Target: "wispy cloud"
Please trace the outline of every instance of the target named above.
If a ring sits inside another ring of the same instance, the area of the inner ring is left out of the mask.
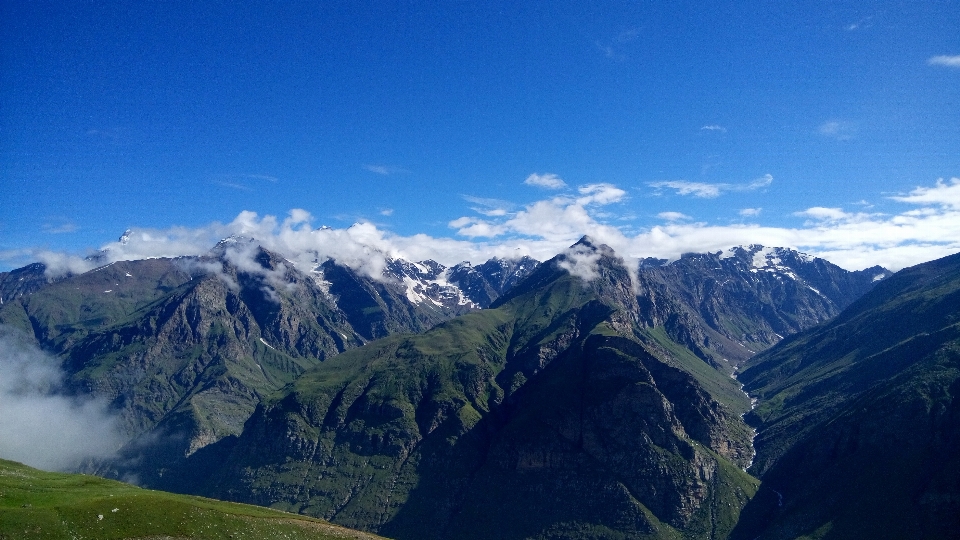
[[[268,175],[256,174],[246,174],[241,177],[248,178],[254,180],[262,180],[274,183],[278,182],[280,180],[276,177]]]
[[[738,215],[742,217],[754,217],[760,215],[762,211],[762,208],[745,208],[738,211]]]
[[[941,206],[956,210],[960,210],[960,178],[954,177],[947,184],[942,178],[937,180],[935,185],[931,187],[918,187],[913,190],[907,195],[891,196],[890,199],[904,203]]]
[[[384,176],[387,176],[395,174],[405,174],[409,172],[405,169],[400,167],[388,165],[369,164],[361,165],[363,169],[376,174]]]
[[[637,39],[642,33],[642,29],[638,27],[633,27],[620,32],[612,38],[595,41],[595,47],[600,51],[608,58],[616,60],[623,60],[627,57],[620,52],[623,46]]]
[[[267,182],[276,183],[280,180],[275,176],[260,174],[222,174],[211,180],[214,184],[237,190],[250,192],[256,190],[249,183]]]
[[[558,175],[551,173],[542,174],[534,173],[528,176],[524,182],[524,184],[551,189],[561,189],[567,186],[567,185]]]
[[[657,214],[657,217],[666,221],[674,222],[675,221],[684,221],[693,219],[689,216],[679,212],[670,211]]]
[[[693,182],[681,180],[652,182],[647,184],[656,190],[658,195],[665,189],[673,190],[678,194],[683,196],[690,195],[700,198],[715,198],[726,192],[741,192],[757,190],[771,185],[773,181],[772,175],[768,174],[747,183],[732,184],[728,183],[711,183]]]
[[[950,67],[953,68],[960,68],[960,55],[940,55],[929,58],[927,62],[929,65]]]
[[[873,25],[873,16],[868,16],[846,26],[844,30],[850,31],[854,31],[871,28]]]
[[[379,211],[380,215],[386,216],[388,217],[393,215],[394,211],[394,209],[390,208],[385,208],[387,209],[382,209]]]
[[[64,220],[54,223],[44,223],[41,227],[42,231],[49,234],[62,234],[73,233],[79,230],[79,226],[72,222]]]
[[[709,131],[714,132],[725,133],[728,131],[725,127],[718,125],[706,125],[700,128],[701,131]]]
[[[243,184],[232,182],[222,181],[218,180],[214,180],[213,183],[220,186],[242,191],[252,192],[253,188]]]
[[[619,202],[627,195],[625,191],[609,183],[598,183],[596,184],[591,184],[579,187],[578,192],[582,196],[576,199],[577,204],[582,205],[589,205],[593,204],[604,205]]]
[[[857,128],[856,124],[848,121],[832,120],[821,124],[818,129],[818,133],[823,136],[837,140],[842,141],[853,139],[857,132]]]
[[[816,223],[826,223],[849,222],[859,218],[868,218],[867,214],[848,213],[837,207],[812,207],[805,210],[793,213],[795,216],[807,218],[811,220],[807,222],[808,225]]]
[[[380,165],[372,165],[366,164],[368,165],[363,165],[363,168],[368,171],[385,176],[391,174],[390,168]]]
[[[471,209],[478,213],[487,216],[504,216],[516,206],[513,202],[498,199],[477,197],[466,195],[462,195],[463,199],[475,205]]]

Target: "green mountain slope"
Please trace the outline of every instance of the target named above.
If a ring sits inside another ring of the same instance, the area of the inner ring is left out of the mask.
[[[197,450],[222,438],[238,434],[261,398],[287,385],[306,370],[343,351],[395,331],[422,331],[449,316],[437,310],[423,310],[407,301],[399,285],[362,279],[349,269],[329,261],[323,266],[335,283],[327,291],[317,277],[297,271],[288,261],[247,239],[229,239],[205,256],[116,262],[86,273],[46,284],[40,265],[2,275],[3,290],[11,294],[0,308],[0,323],[21,329],[45,349],[62,357],[68,391],[108,399],[119,416],[123,434],[130,439],[117,460],[88,466],[86,470],[121,478],[135,478],[146,485],[176,489],[178,479],[163,474]],[[337,304],[359,299],[344,310]]]
[[[739,377],[746,389],[761,400],[753,415],[759,426],[756,462],[751,470],[764,479],[760,494],[748,507],[736,537],[793,538],[802,535],[819,538],[950,538],[960,536],[960,429],[960,254],[904,270],[883,282],[831,322],[797,335],[754,359]]]
[[[127,484],[84,475],[45,472],[10,461],[0,460],[0,538],[24,540],[80,540],[84,539],[115,540],[154,538],[197,539],[317,540],[350,538],[375,540],[377,536],[343,528],[318,520],[259,507],[141,489]]]
[[[196,472],[221,462],[196,489],[214,496],[269,505],[400,538],[707,538],[726,535],[755,488],[755,481],[740,469],[750,459],[749,436],[738,415],[718,402],[690,374],[671,365],[631,338],[634,296],[628,272],[608,249],[581,242],[578,249],[597,257],[597,276],[588,283],[562,269],[563,256],[544,264],[490,309],[451,320],[421,335],[393,336],[337,356],[303,375],[284,392],[263,402],[237,439],[226,440],[195,455]]]

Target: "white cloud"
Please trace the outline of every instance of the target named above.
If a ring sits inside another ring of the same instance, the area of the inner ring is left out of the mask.
[[[278,178],[270,175],[256,174],[248,174],[243,176],[247,178],[258,180],[262,180],[274,183],[278,182],[279,180]]]
[[[848,31],[853,31],[870,28],[874,25],[872,25],[873,16],[868,16],[846,26],[845,29]]]
[[[373,173],[378,174],[382,176],[386,176],[390,175],[393,171],[393,169],[384,165],[364,165],[363,168]]]
[[[960,55],[940,55],[929,58],[927,62],[929,65],[942,66],[954,68],[960,68]]]
[[[960,178],[955,177],[951,179],[949,184],[945,183],[942,178],[937,180],[935,186],[931,187],[918,187],[911,191],[908,195],[902,196],[894,196],[889,198],[900,202],[916,204],[930,204],[947,207],[953,209],[960,209]]]
[[[182,258],[177,261],[178,266],[185,272],[193,276],[210,274],[219,278],[230,290],[235,291],[239,290],[239,285],[233,277],[224,271],[223,264],[219,261],[202,260],[194,258]]]
[[[116,415],[110,412],[105,400],[81,399],[59,392],[64,376],[56,359],[42,352],[23,335],[14,329],[0,325],[0,457],[22,462],[34,467],[49,470],[74,470],[83,460],[91,458],[105,458],[113,456],[124,440],[119,431]]]
[[[837,140],[842,141],[853,139],[857,132],[857,128],[856,124],[848,121],[831,120],[823,123],[819,126],[818,131],[820,135]]]
[[[235,234],[255,238],[263,247],[277,253],[301,270],[308,270],[330,258],[374,277],[379,277],[389,257],[415,261],[433,259],[448,266],[465,260],[478,263],[493,257],[530,256],[543,261],[563,251],[585,234],[613,248],[622,258],[656,257],[670,260],[686,252],[713,252],[737,245],[759,244],[795,248],[824,257],[849,270],[879,264],[894,270],[960,250],[960,179],[954,178],[888,198],[905,206],[898,212],[883,214],[848,210],[838,207],[816,206],[796,211],[796,227],[775,227],[744,223],[717,225],[691,222],[679,212],[665,212],[657,216],[666,223],[641,228],[634,224],[623,225],[622,214],[636,210],[628,208],[619,213],[609,204],[623,199],[625,192],[610,184],[594,184],[578,188],[578,196],[561,196],[538,200],[516,209],[507,201],[467,198],[478,206],[478,214],[451,220],[448,224],[456,233],[456,238],[440,238],[422,234],[402,236],[381,229],[370,223],[357,223],[345,229],[312,228],[310,213],[296,208],[284,218],[244,211],[227,224],[213,223],[199,228],[172,227],[164,230],[133,228],[125,241],[106,243],[98,263],[73,255],[41,250],[13,250],[0,253],[2,260],[46,263],[51,275],[67,272],[79,273],[109,261],[206,254],[219,240]],[[751,182],[718,189],[745,190],[769,185],[773,177],[765,176]],[[266,283],[282,284],[282,274],[261,273]],[[757,216],[761,209],[740,209],[740,216]],[[200,270],[219,275],[224,270],[213,267]]]
[[[813,207],[806,210],[794,213],[798,216],[807,217],[819,221],[838,221],[850,219],[851,215],[838,208]]]
[[[395,210],[391,208],[387,208],[385,209],[381,209],[379,213],[380,213],[380,215],[386,216],[388,217],[393,215],[394,211]]]
[[[669,212],[662,212],[656,215],[659,218],[668,221],[681,221],[693,219],[691,217],[683,213],[677,212],[667,211]]]
[[[562,189],[567,185],[558,175],[551,173],[542,174],[534,173],[531,174],[525,179],[524,184],[551,189]]]
[[[45,233],[52,234],[62,234],[75,232],[80,229],[75,223],[63,221],[57,224],[49,223],[43,224],[41,228]]]
[[[598,276],[598,271],[597,264],[601,256],[600,251],[592,248],[580,245],[575,245],[566,250],[562,253],[564,257],[559,263],[560,267],[566,270],[572,275],[579,277],[585,281],[591,281]]]
[[[705,125],[699,129],[702,131],[711,131],[715,132],[726,133],[727,129],[724,127],[719,125]]]
[[[702,198],[714,198],[719,196],[721,192],[721,184],[713,184],[678,180],[676,181],[664,181],[649,183],[648,185],[658,190],[666,188],[675,190],[679,195],[691,195]]]
[[[726,192],[742,192],[755,190],[771,185],[773,181],[772,175],[767,174],[750,182],[737,184],[723,183],[710,183],[692,182],[681,180],[652,182],[647,185],[657,190],[658,195],[662,189],[671,189],[681,196],[690,195],[700,198],[715,198]]]
[[[505,216],[515,205],[511,202],[498,199],[488,198],[483,198],[464,195],[463,199],[476,205],[470,209],[478,213],[488,216]]]
[[[762,211],[762,208],[746,208],[739,210],[738,214],[742,217],[754,217],[760,215]]]
[[[577,204],[582,205],[588,205],[592,204],[603,205],[610,204],[621,201],[626,195],[625,191],[611,184],[605,183],[599,183],[597,184],[591,184],[579,187],[578,192],[583,196],[577,199]]]

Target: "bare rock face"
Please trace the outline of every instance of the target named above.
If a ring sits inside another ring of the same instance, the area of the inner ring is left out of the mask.
[[[818,324],[836,315],[880,281],[892,274],[880,266],[851,273],[826,261],[793,250],[753,245],[716,253],[688,254],[673,262],[651,259],[641,260],[638,276],[639,316],[645,327],[661,327],[672,340],[686,347],[703,360],[724,371],[731,371],[753,355],[777,343],[785,337]]]

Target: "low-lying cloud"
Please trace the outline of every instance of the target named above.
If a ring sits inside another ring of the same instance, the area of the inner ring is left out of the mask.
[[[40,469],[63,471],[74,470],[86,460],[108,458],[114,455],[124,440],[118,429],[117,418],[102,400],[69,396],[61,391],[63,374],[56,359],[42,352],[17,330],[0,324],[0,457],[21,462]]]

